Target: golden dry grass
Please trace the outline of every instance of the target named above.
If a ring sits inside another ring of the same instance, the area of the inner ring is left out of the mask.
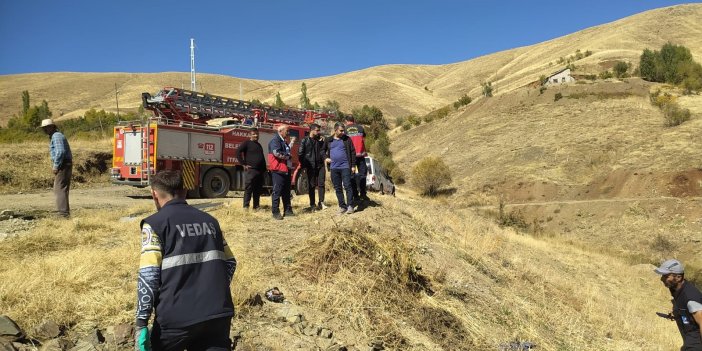
[[[246,304],[248,298],[273,286],[279,286],[291,303],[304,309],[307,320],[323,320],[340,341],[361,346],[379,338],[391,349],[418,350],[462,349],[483,350],[516,338],[533,341],[543,350],[633,350],[670,350],[680,341],[675,326],[656,317],[652,312],[667,310],[667,294],[649,265],[632,266],[619,258],[581,250],[559,242],[525,236],[475,215],[472,209],[458,210],[439,201],[429,201],[400,193],[398,198],[374,197],[380,205],[349,216],[338,217],[328,212],[300,214],[281,223],[270,220],[268,212],[246,212],[239,208],[240,199],[233,200],[232,205],[214,211],[239,262],[232,289],[239,312],[234,328],[243,328],[244,342],[279,351],[302,341],[300,335],[284,332],[285,325],[275,320],[273,306],[257,309]],[[0,309],[29,330],[46,317],[73,327],[72,334],[96,325],[102,327],[133,320],[134,294],[139,245],[137,222],[119,222],[117,218],[126,213],[149,213],[150,204],[125,210],[85,210],[69,221],[42,220],[34,230],[19,237],[0,242],[0,282]],[[295,198],[294,208],[302,209],[307,199]]]
[[[499,94],[506,93],[537,80],[541,74],[547,75],[561,68],[556,62],[559,58],[573,55],[576,50],[592,51],[593,55],[577,62],[579,73],[597,73],[602,70],[600,64],[620,60],[637,63],[642,50],[646,48],[657,49],[667,42],[684,45],[690,49],[697,62],[702,61],[702,4],[688,4],[653,10],[537,44],[496,53],[470,60],[446,65],[386,65],[325,77],[305,79],[311,100],[322,104],[327,100],[337,100],[345,112],[366,104],[379,106],[389,118],[414,114],[420,115],[453,102],[466,93],[474,98],[480,95],[480,82],[492,81]],[[189,73],[164,72],[151,74],[141,73],[44,73],[0,76],[0,125],[4,123],[21,108],[21,91],[28,89],[34,104],[46,99],[58,118],[62,113],[65,118],[80,116],[86,109],[95,108],[115,112],[116,108],[114,86],[119,86],[120,109],[136,110],[140,104],[142,92],[154,92],[165,86],[188,86]],[[255,98],[271,104],[278,90],[286,104],[298,105],[302,80],[288,81],[267,81],[235,78],[221,75],[201,73],[197,76],[204,92],[238,98],[240,83],[244,92],[242,98],[247,100]]]
[[[52,187],[54,177],[49,152],[48,138],[46,142],[30,142],[11,144],[3,144],[0,150],[0,193],[10,193],[45,190]],[[86,162],[94,161],[96,153],[111,153],[111,139],[103,139],[99,140],[69,140],[74,160],[72,189],[98,184],[103,185],[109,180],[107,173],[100,174],[93,169],[87,169],[81,173],[79,166],[85,166]],[[106,166],[111,168],[111,163]]]

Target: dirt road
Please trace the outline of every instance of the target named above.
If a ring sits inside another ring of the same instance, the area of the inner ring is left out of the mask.
[[[70,193],[70,205],[72,210],[107,208],[123,208],[145,203],[153,203],[148,189],[113,185],[108,185],[103,187],[74,189]],[[16,194],[0,194],[0,210],[10,210],[16,213],[33,215],[41,217],[54,211],[55,207],[54,196],[51,189],[37,192]],[[195,199],[189,200],[190,203],[199,204],[230,201],[239,195],[231,191],[225,199]]]

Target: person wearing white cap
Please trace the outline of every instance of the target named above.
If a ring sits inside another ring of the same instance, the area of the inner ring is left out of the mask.
[[[662,263],[659,267],[654,270],[657,274],[661,275],[661,281],[670,291],[673,298],[673,310],[669,315],[671,319],[675,320],[684,342],[681,351],[702,351],[702,336],[700,326],[702,323],[702,293],[691,283],[684,278],[684,268],[681,262],[673,258]]]
[[[72,153],[68,142],[64,135],[58,130],[52,119],[44,119],[41,123],[41,127],[46,134],[50,136],[50,143],[49,147],[54,177],[54,192],[56,199],[57,208],[59,215],[66,218],[70,216],[69,195],[70,185],[72,173]]]

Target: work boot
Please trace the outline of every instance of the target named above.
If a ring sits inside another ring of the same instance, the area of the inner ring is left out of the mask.
[[[287,217],[291,217],[296,215],[294,213],[291,208],[290,210],[286,210],[284,213],[284,216]]]
[[[349,206],[346,212],[344,213],[349,214],[353,214],[354,212],[354,208],[353,206]]]
[[[283,220],[283,215],[282,217],[280,213],[274,213],[272,216],[273,219],[276,220]]]
[[[327,206],[322,202],[321,202],[317,205],[317,209],[320,210],[324,210],[328,208],[328,206]]]

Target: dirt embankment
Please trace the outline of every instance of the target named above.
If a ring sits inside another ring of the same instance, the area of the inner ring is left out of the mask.
[[[572,201],[602,199],[625,199],[667,197],[684,198],[702,196],[702,169],[691,169],[672,172],[659,172],[623,169],[619,169],[595,178],[589,183],[585,185],[562,185],[545,181],[539,182],[527,182],[521,181],[506,183],[500,187],[500,195],[504,196],[506,203],[548,202],[553,201]]]

